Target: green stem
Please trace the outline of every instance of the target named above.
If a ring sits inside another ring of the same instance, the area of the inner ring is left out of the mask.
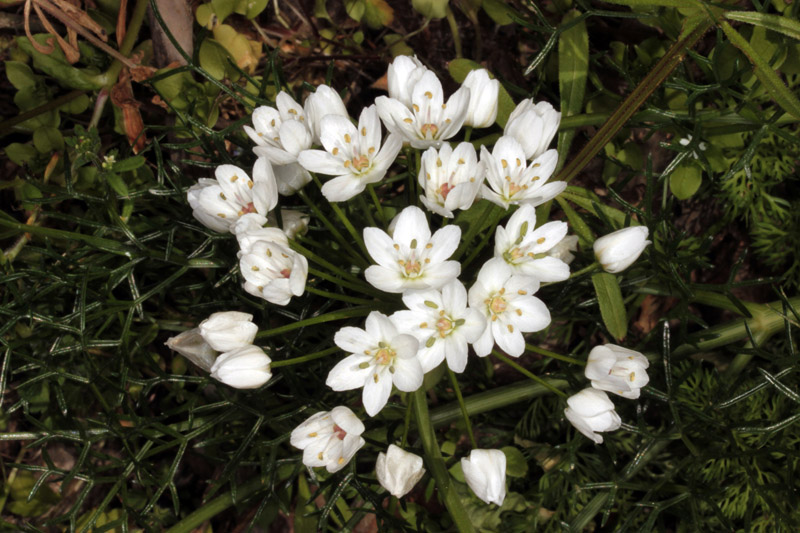
[[[564,181],[568,182],[577,175],[616,134],[628,121],[647,99],[669,76],[676,67],[680,64],[688,50],[692,48],[713,23],[709,20],[705,20],[684,37],[676,42],[672,46],[633,91],[620,105],[604,124],[583,148],[551,181]]]
[[[319,208],[316,203],[311,200],[302,189],[296,193],[312,210],[317,217],[345,250],[351,255],[353,262],[363,267],[369,266],[368,264],[361,256],[343,236],[338,230],[322,212]]]
[[[360,284],[349,282],[327,273],[310,267],[308,270],[309,275],[315,276],[334,283],[350,290],[373,296],[383,297],[386,296],[373,290],[368,286],[363,286]]]
[[[589,265],[581,269],[570,274],[570,279],[576,278],[585,274],[590,273],[596,270],[599,270],[600,266],[598,262],[594,262]]]
[[[494,356],[510,366],[527,377],[546,387],[552,392],[562,397],[568,396],[562,391],[551,385],[545,380],[537,376],[497,350],[493,350],[492,353]]]
[[[357,307],[329,313],[299,321],[279,327],[261,331],[257,334],[256,338],[264,338],[279,335],[293,330],[328,322],[342,320],[357,317],[366,316],[373,309],[366,307]]]
[[[387,218],[379,199],[377,195],[373,184],[371,184],[367,187],[379,217],[380,218],[384,229],[386,229],[388,226]]]
[[[125,36],[120,46],[120,54],[126,58],[130,55],[137,41],[141,27],[142,27],[149,3],[149,0],[137,0],[126,31]],[[106,82],[105,86],[110,89],[116,82],[119,75],[125,65],[118,59],[115,60],[105,74]]]
[[[28,120],[48,111],[58,108],[83,95],[86,91],[78,90],[74,90],[61,96],[42,105],[0,123],[0,139],[13,132],[12,128]]]
[[[357,201],[364,214],[366,215],[369,226],[374,227],[378,227],[375,221],[367,203],[363,195],[359,194],[356,198]]]
[[[324,350],[296,358],[277,361],[272,361],[270,365],[272,369],[285,366],[290,366],[325,357],[342,350],[335,346]]]
[[[580,360],[567,356],[562,355],[530,344],[526,344],[526,350],[555,359],[563,361],[568,363],[583,366],[587,365],[585,361]]]
[[[419,434],[423,444],[427,466],[436,483],[441,499],[445,505],[459,533],[474,533],[474,529],[455,489],[439,447],[429,415],[425,391],[421,388],[413,393],[414,397],[413,401]]]
[[[310,260],[338,275],[355,283],[362,284],[365,289],[371,289],[371,287],[358,277],[343,269],[336,266],[332,263],[320,257],[312,251],[295,241],[289,241],[290,247],[294,250],[300,253]]]
[[[456,58],[463,58],[462,46],[458,25],[453,12],[448,3],[444,5],[446,6],[445,10],[446,16],[453,38],[456,56]]]
[[[262,489],[266,489],[269,487],[264,486],[260,477],[256,476],[248,482],[237,487],[235,502],[231,493],[224,494],[207,503],[203,504],[199,509],[186,517],[165,532],[166,533],[189,533],[202,524],[217,515],[221,513],[236,503],[240,502]]]
[[[455,392],[463,417],[470,442],[473,449],[477,449],[478,447],[472,428],[469,416],[455,373],[448,367],[447,370],[450,380]]]
[[[468,414],[472,416],[502,408],[515,403],[528,401],[533,398],[549,394],[552,388],[565,389],[568,384],[565,379],[546,379],[547,385],[526,380],[513,384],[495,388],[491,390],[473,395],[464,399],[464,404]],[[462,415],[461,407],[457,401],[434,409],[431,413],[430,418],[433,425],[437,427],[450,424],[459,420]]]
[[[307,285],[305,289],[309,293],[328,298],[358,305],[370,305],[374,303],[373,301],[361,298],[344,295],[331,292],[315,288]]]
[[[409,431],[413,406],[414,396],[411,394],[407,394],[407,404],[406,411],[404,419],[404,428],[402,437],[401,442],[401,448],[405,448]]]
[[[339,205],[335,202],[329,202],[329,205],[355,241],[366,258],[371,257],[365,246],[362,238]],[[318,187],[321,189],[322,185],[318,177],[314,174],[313,178]],[[365,266],[369,263],[359,256],[359,260],[362,261]]]
[[[496,228],[502,218],[506,216],[507,211],[503,210],[497,210],[487,226],[489,229],[483,237],[479,244],[474,248],[470,254],[462,263],[462,271],[483,251],[490,239],[494,236],[495,232],[493,228]]]
[[[454,260],[459,260],[469,247],[475,237],[486,225],[481,223],[487,220],[496,206],[487,200],[483,211],[479,217],[473,220],[462,240],[461,244],[451,258]]]

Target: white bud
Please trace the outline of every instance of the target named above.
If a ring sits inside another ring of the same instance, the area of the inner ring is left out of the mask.
[[[578,237],[575,235],[571,235],[565,237],[555,246],[545,253],[548,255],[560,260],[569,265],[573,261],[575,257],[572,253],[577,251],[578,247]]]
[[[476,449],[471,451],[469,458],[461,458],[461,464],[466,482],[478,498],[487,503],[494,503],[501,506],[506,496],[506,456],[501,450],[491,449]]]
[[[562,113],[556,111],[551,104],[544,102],[535,103],[530,99],[521,101],[510,115],[504,130],[504,135],[511,136],[515,138],[523,148],[526,159],[533,159],[545,153],[558,130]]]
[[[614,409],[614,405],[605,392],[591,388],[587,388],[572,396],[567,399],[568,407],[564,410],[565,415],[575,428],[598,444],[603,443],[603,437],[596,432],[616,431],[621,425],[621,419]]]
[[[215,360],[217,353],[206,341],[202,336],[199,328],[194,328],[186,331],[174,337],[169,338],[165,343],[167,347],[183,356],[203,370],[209,372]]]
[[[470,91],[470,97],[467,114],[464,125],[479,128],[483,128],[491,126],[494,122],[496,118],[498,110],[498,97],[500,85],[499,81],[490,79],[487,70],[483,69],[477,69],[469,72],[461,87],[467,87]]]
[[[387,453],[379,453],[376,465],[376,472],[379,483],[395,497],[400,498],[407,494],[424,475],[425,471],[422,458],[395,445],[391,444],[388,448]]]
[[[611,273],[617,273],[623,271],[636,261],[646,247],[651,241],[647,240],[648,228],[644,226],[632,226],[611,233],[597,239],[593,246],[595,255],[604,270]]]
[[[210,369],[212,377],[232,387],[240,389],[250,389],[257,388],[267,383],[272,376],[270,366],[271,360],[260,347],[249,345],[221,354]]]
[[[307,97],[304,106],[305,113],[308,121],[308,126],[313,136],[313,141],[319,144],[321,129],[321,118],[330,114],[348,117],[346,108],[339,94],[333,89],[326,85],[321,85],[316,88],[316,91]]]
[[[646,371],[650,362],[641,353],[613,344],[607,344],[602,346],[596,346],[590,352],[585,370],[585,376],[591,380],[592,386],[596,389],[610,392],[628,399],[637,399],[640,395],[640,389],[649,382],[649,377]]]
[[[252,344],[258,331],[258,326],[252,323],[253,315],[234,311],[215,313],[199,324],[200,335],[211,347],[219,352],[226,352]]]
[[[286,209],[281,209],[281,216],[283,225],[282,230],[289,239],[295,239],[298,235],[302,235],[307,232],[310,219],[308,215],[296,210]],[[268,218],[269,225],[277,226],[277,218],[273,211]]]

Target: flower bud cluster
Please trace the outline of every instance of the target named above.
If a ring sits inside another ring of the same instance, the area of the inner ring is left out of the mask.
[[[243,312],[229,311],[215,313],[200,323],[198,327],[184,332],[167,340],[166,345],[188,359],[202,369],[210,373],[213,378],[235,388],[244,389],[258,388],[268,382],[272,375],[270,367],[271,359],[261,348],[252,344],[259,329],[252,321],[253,316]]]

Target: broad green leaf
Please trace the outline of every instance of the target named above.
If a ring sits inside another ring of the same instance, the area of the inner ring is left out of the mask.
[[[501,448],[501,451],[506,455],[506,472],[507,476],[521,478],[526,476],[528,471],[528,465],[522,452],[517,448],[513,446],[506,446]]]
[[[27,64],[17,61],[5,61],[6,76],[11,83],[16,89],[21,90],[27,89],[35,86],[38,78]]]
[[[86,94],[82,94],[77,97],[63,105],[58,108],[62,111],[69,114],[79,114],[84,112],[89,106],[90,102],[88,97]]]
[[[51,54],[42,54],[33,47],[27,37],[17,37],[18,46],[33,58],[33,64],[35,68],[42,71],[56,79],[62,86],[82,90],[92,90],[102,88],[105,82],[105,77],[93,69],[79,69],[72,66],[67,62],[62,51],[56,46]],[[53,38],[48,34],[38,34],[33,36],[41,45],[48,46],[47,40]]]
[[[727,19],[746,23],[765,28],[773,31],[782,33],[796,40],[800,40],[800,22],[789,17],[748,11],[729,11],[724,14]]]
[[[243,14],[246,18],[252,20],[265,10],[270,0],[247,0],[245,3],[246,8]]]
[[[512,15],[517,15],[518,18],[522,18],[519,14],[502,0],[483,0],[481,6],[486,13],[495,23],[501,26],[511,24],[515,21]]]
[[[797,97],[783,82],[774,70],[768,65],[768,60],[759,55],[745,38],[725,21],[721,21],[720,26],[732,44],[741,50],[750,60],[754,67],[754,72],[770,95],[784,110],[796,118],[800,118],[800,102]]]
[[[463,83],[468,73],[473,70],[483,68],[479,63],[468,59],[455,59],[448,64],[448,69],[452,78],[459,83]],[[498,95],[498,110],[496,122],[499,126],[504,128],[509,116],[515,107],[515,103],[509,93],[501,84]],[[495,78],[490,71],[490,78]]]
[[[34,159],[38,154],[37,150],[32,146],[28,144],[12,143],[4,148],[5,154],[11,161],[20,166]]]
[[[198,58],[200,66],[216,79],[221,80],[226,77],[231,69],[228,59],[230,55],[224,47],[212,39],[205,39],[200,46],[198,54]]]
[[[365,0],[345,0],[344,5],[348,16],[357,22],[360,22],[364,15],[365,9]]]
[[[363,21],[372,29],[378,29],[390,25],[394,19],[394,11],[390,5],[384,0],[364,0],[365,9]]]
[[[559,83],[562,117],[572,116],[580,113],[583,107],[589,60],[588,35],[585,22],[581,21],[560,34],[558,47]],[[558,141],[559,162],[557,169],[562,166],[566,157],[575,134],[575,130],[566,130],[559,132]],[[581,15],[579,11],[573,9],[564,16],[562,24],[568,23]]]
[[[624,305],[620,288],[617,279],[613,274],[603,272],[592,275],[592,280],[598,300],[602,319],[609,332],[618,340],[623,340],[627,332],[627,319],[626,310]]]
[[[412,0],[412,8],[427,18],[436,19],[440,19],[446,17],[446,10],[449,0]]]
[[[400,55],[407,55],[411,56],[414,55],[414,51],[406,42],[401,35],[393,33],[384,36],[384,41],[389,48],[392,57],[396,57]]]
[[[236,0],[211,0],[211,4],[218,19],[219,23],[223,22],[228,16],[234,12],[236,5]]]
[[[33,134],[33,141],[34,145],[39,152],[43,154],[48,154],[55,151],[61,151],[64,147],[64,139],[60,132],[57,128],[49,126],[43,126],[36,129]]]
[[[620,227],[622,227],[626,216],[624,212],[606,205],[594,194],[584,189],[578,187],[569,186],[560,196],[560,197],[577,205],[596,215],[597,214],[595,206],[598,206],[603,215]]]
[[[684,159],[673,171],[669,177],[669,186],[673,195],[680,200],[688,199],[696,193],[702,183],[702,168],[692,159]]]
[[[215,15],[213,8],[210,4],[201,4],[196,8],[195,13],[195,18],[199,25],[204,27],[208,29],[212,29],[211,24],[212,20]]]

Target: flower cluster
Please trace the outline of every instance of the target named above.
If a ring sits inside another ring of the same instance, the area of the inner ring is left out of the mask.
[[[329,370],[325,384],[336,392],[360,389],[364,411],[373,418],[385,407],[394,390],[409,393],[422,387],[424,375],[445,363],[451,372],[464,373],[471,349],[480,358],[499,351],[516,358],[526,352],[526,334],[545,330],[552,320],[547,304],[535,295],[543,284],[567,281],[577,241],[563,221],[537,222],[536,207],[556,197],[567,185],[562,181],[549,182],[559,157],[550,147],[562,115],[546,102],[522,101],[508,117],[503,133],[492,147],[452,141],[463,128],[489,128],[497,119],[500,84],[481,69],[470,72],[459,89],[447,98],[438,77],[415,58],[400,56],[388,67],[388,91],[352,120],[339,93],[321,85],[301,105],[287,91],[278,93],[275,107],[257,107],[245,132],[254,143],[252,177],[235,165],[221,165],[212,179],[202,179],[186,192],[196,220],[215,232],[233,234],[238,244],[239,271],[245,292],[281,307],[305,292],[309,268],[304,249],[292,241],[307,228],[311,218],[296,211],[277,209],[281,196],[291,196],[315,180],[327,202],[348,202],[385,178],[404,145],[410,146],[404,160],[413,173],[408,183],[419,191],[418,205],[403,207],[386,228],[366,227],[361,233],[364,248],[374,263],[359,272],[376,290],[399,295],[405,307],[387,315],[373,309],[362,327],[346,326],[337,330],[332,342],[347,355]],[[270,379],[269,357],[252,344],[256,331],[249,314],[230,313],[215,314],[195,329],[168,340],[168,345],[211,373],[214,378],[241,388],[256,387]],[[620,426],[604,389],[634,399],[647,379],[646,362],[631,355],[625,362],[594,350],[585,374],[595,387],[569,398],[566,416],[583,433],[601,443],[596,432]],[[303,451],[303,464],[333,473],[343,468],[364,444],[364,425],[348,406],[316,413],[292,431],[290,443]],[[462,227],[449,222],[459,210],[467,210],[480,199],[495,211],[512,211],[505,225],[495,228],[493,255],[480,266],[476,277],[462,280],[461,256],[471,243],[462,241]],[[505,455],[499,450],[474,449],[461,463],[467,484],[481,500],[501,505],[505,497]],[[425,473],[421,458],[392,444],[376,461],[377,481],[396,498],[407,494]],[[635,260],[620,252],[613,234],[605,247],[600,238],[594,246],[599,260],[610,272],[622,270]],[[383,220],[384,214],[374,190],[369,189]],[[416,165],[411,165],[413,148],[419,150]],[[358,233],[349,225],[350,234],[358,240]],[[297,196],[309,203],[305,190]]]

